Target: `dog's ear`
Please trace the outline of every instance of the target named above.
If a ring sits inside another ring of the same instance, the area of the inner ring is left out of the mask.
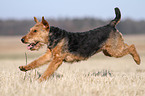
[[[49,29],[49,25],[48,22],[44,19],[44,15],[42,18],[42,21],[41,21],[45,28],[48,29]]]
[[[36,17],[34,17],[34,20],[37,24],[39,22]]]

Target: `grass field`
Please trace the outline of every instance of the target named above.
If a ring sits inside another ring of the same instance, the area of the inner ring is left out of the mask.
[[[20,42],[21,37],[0,37],[0,96],[145,96],[145,35],[133,35],[131,36],[124,36],[126,43],[131,44],[135,44],[138,51],[141,57],[141,65],[136,65],[131,56],[129,55],[125,56],[121,58],[113,58],[107,57],[100,53],[94,56],[86,61],[82,61],[77,63],[70,64],[64,63],[60,67],[47,81],[40,83],[36,80],[39,76],[38,71],[41,75],[44,72],[48,65],[45,65],[35,70],[32,70],[26,73],[19,71],[18,67],[21,65],[25,65],[26,62],[25,57],[25,51],[28,56],[28,63],[38,57],[45,52],[46,48],[44,48],[39,51],[32,52],[27,50],[25,45]]]

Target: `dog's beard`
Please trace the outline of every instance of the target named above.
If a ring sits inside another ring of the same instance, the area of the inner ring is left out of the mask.
[[[32,50],[31,51],[40,49],[40,48],[43,44],[38,41],[39,42],[34,43],[30,43],[27,47],[28,50]]]

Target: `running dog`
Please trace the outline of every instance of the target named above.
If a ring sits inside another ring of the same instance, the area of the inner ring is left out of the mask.
[[[45,80],[51,76],[58,68],[62,63],[63,62],[72,62],[70,63],[77,61],[86,60],[93,55],[101,51],[107,56],[111,57],[115,57],[118,58],[123,56],[129,54],[133,57],[134,60],[139,66],[140,62],[140,58],[138,54],[134,45],[129,45],[125,43],[121,33],[115,28],[116,24],[118,24],[121,18],[121,14],[119,9],[115,7],[115,11],[116,17],[110,23],[104,26],[91,30],[84,32],[68,32],[57,27],[51,26],[50,28],[48,22],[42,16],[42,20],[40,23],[35,16],[33,20],[37,23],[31,28],[30,27],[30,32],[21,39],[22,43],[29,44],[27,48],[32,51],[34,50],[38,50],[39,48],[45,44],[47,45],[47,50],[45,54],[32,62],[29,64],[25,66],[21,66],[18,68],[22,71],[27,71],[38,67],[48,63],[49,62],[50,62],[49,66],[39,79],[39,81],[41,81]]]

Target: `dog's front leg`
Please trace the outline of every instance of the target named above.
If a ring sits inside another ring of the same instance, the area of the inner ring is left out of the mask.
[[[51,51],[48,49],[47,48],[47,52],[42,56],[35,60],[29,64],[25,66],[19,66],[19,69],[22,71],[26,71],[36,68],[49,62],[50,60],[51,62],[52,55]]]
[[[60,65],[62,64],[63,60],[64,59],[60,57],[59,59],[59,57],[55,57],[50,63],[50,64],[47,69],[39,79],[40,82],[47,79],[48,78],[53,74],[55,70],[57,70]]]

